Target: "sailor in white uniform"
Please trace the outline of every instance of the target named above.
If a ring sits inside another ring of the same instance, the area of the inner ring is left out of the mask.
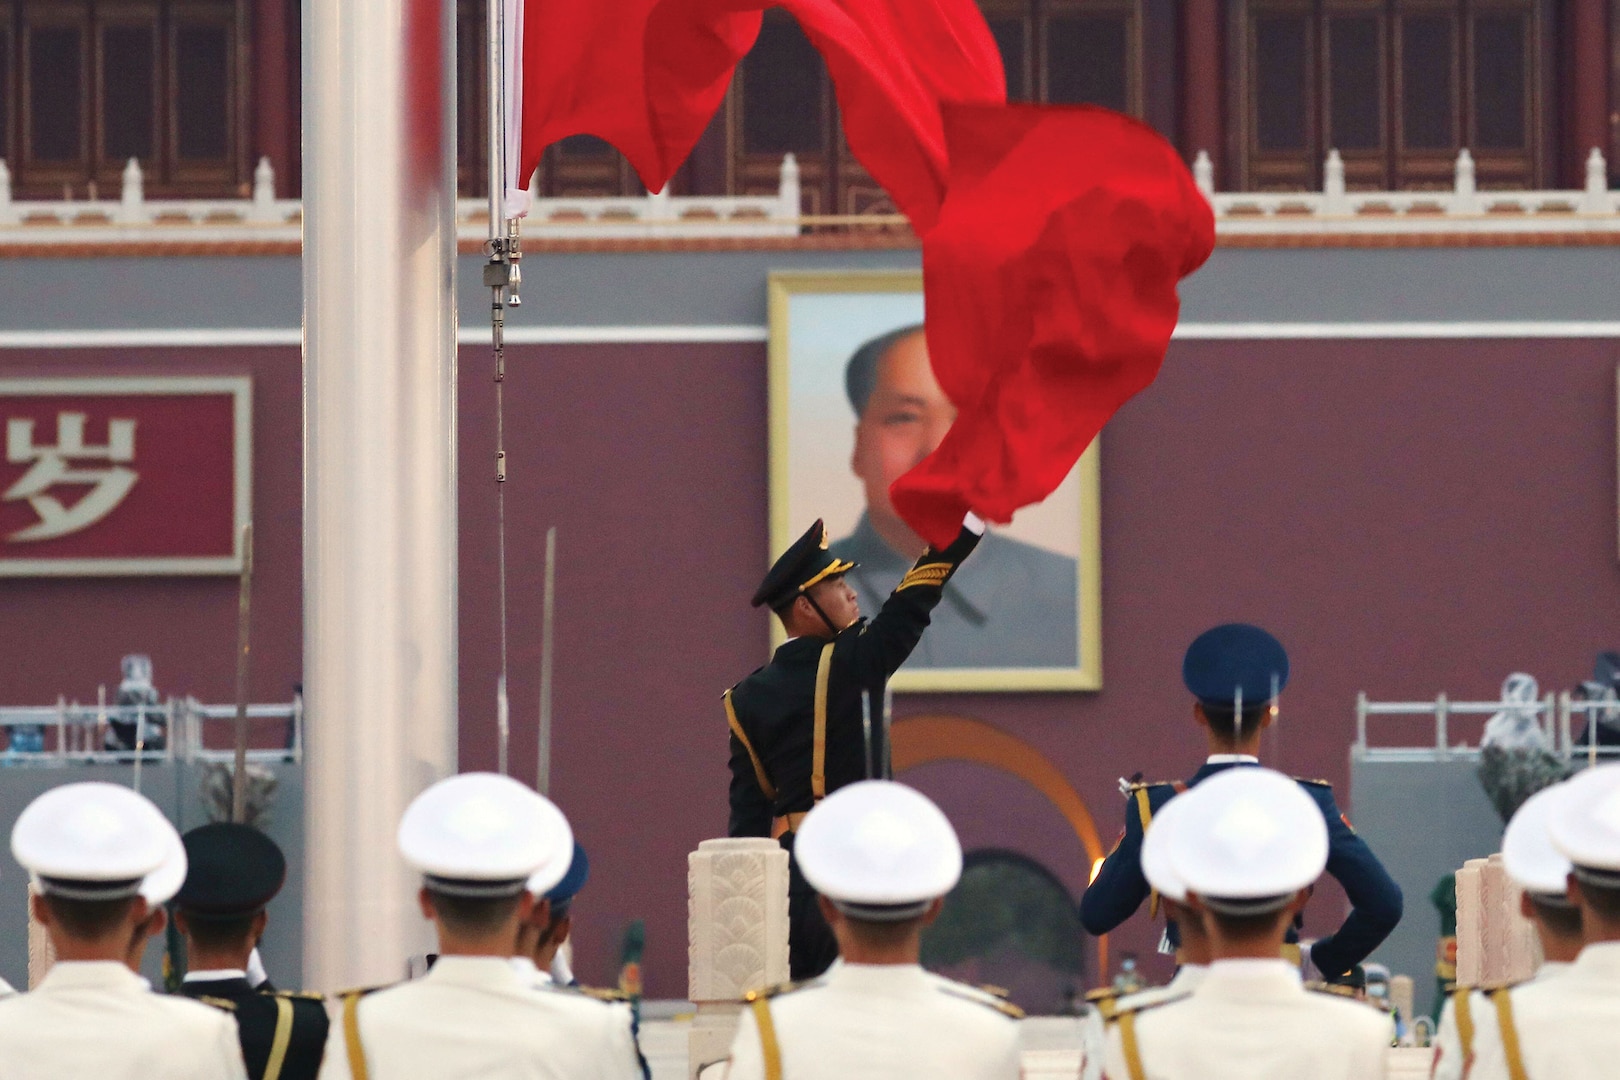
[[[1167,838],[1169,865],[1186,889],[1186,907],[1203,919],[1210,942],[1212,963],[1200,982],[1185,996],[1116,1011],[1108,1026],[1106,1075],[1116,1080],[1383,1080],[1394,1029],[1388,1015],[1336,994],[1310,992],[1302,982],[1297,967],[1279,957],[1287,929],[1328,860],[1328,833],[1316,804],[1293,779],[1263,768],[1246,768],[1218,773],[1171,801],[1184,806]]]
[[[1504,871],[1523,891],[1520,912],[1534,923],[1544,959],[1534,976],[1521,985],[1526,986],[1555,978],[1567,971],[1583,947],[1581,912],[1567,897],[1567,880],[1573,865],[1552,845],[1551,819],[1570,789],[1567,781],[1539,791],[1519,807],[1504,833],[1502,851]],[[1437,1035],[1430,1076],[1438,1080],[1461,1080],[1469,1074],[1468,1065],[1484,1042],[1500,1042],[1497,995],[1510,993],[1506,988],[1492,993],[1458,989],[1446,1003]],[[1499,1045],[1493,1053],[1505,1061]]]
[[[1014,1080],[1019,1074],[1018,1010],[991,995],[928,973],[919,964],[921,930],[938,916],[944,896],[960,879],[963,852],[946,816],[920,792],[892,781],[872,780],[846,785],[811,809],[798,832],[794,853],[839,944],[841,960],[819,979],[786,990],[751,994],[731,1049],[726,1075],[731,1080],[846,1080],[851,1077],[932,1080]]]
[[[1186,805],[1177,798],[1171,798],[1152,819],[1140,849],[1140,863],[1144,875],[1168,921],[1175,922],[1179,929],[1179,942],[1175,951],[1178,967],[1171,981],[1163,987],[1154,987],[1121,997],[1105,989],[1088,995],[1089,1008],[1082,1018],[1082,1080],[1099,1080],[1103,1075],[1106,1039],[1104,1022],[1121,1008],[1135,1010],[1160,1002],[1184,997],[1201,982],[1209,966],[1209,943],[1201,918],[1187,907],[1186,887],[1169,862],[1168,839]]]
[[[1572,864],[1567,894],[1580,910],[1585,944],[1571,965],[1552,977],[1534,979],[1492,999],[1496,1022],[1488,1036],[1482,1024],[1476,1038],[1470,1080],[1505,1080],[1509,1078],[1584,1080],[1614,1077],[1620,1057],[1620,764],[1586,770],[1565,784],[1552,809],[1549,828],[1553,846]]]
[[[332,1026],[320,1074],[323,1080],[352,1077],[379,1080],[522,1078],[532,1080],[637,1080],[642,1076],[626,1013],[560,987],[542,992],[512,964],[521,928],[533,912],[536,898],[564,877],[574,850],[571,829],[558,807],[518,782],[498,775],[473,773],[442,780],[414,799],[402,819],[397,837],[404,860],[424,875],[419,900],[423,914],[435,924],[439,946],[438,960],[423,978],[374,992],[356,991],[343,995],[341,1013]]]
[[[37,893],[29,902],[49,935],[58,959],[34,991],[7,998],[0,1006],[0,1076],[13,1080],[77,1077],[183,1080],[246,1080],[234,1023],[228,1015],[191,1000],[154,994],[136,971],[149,936],[164,929],[162,905],[178,891],[187,869],[178,834],[152,802],[123,786],[95,782],[62,785],[39,796],[20,815],[11,833],[12,854],[32,876]]]

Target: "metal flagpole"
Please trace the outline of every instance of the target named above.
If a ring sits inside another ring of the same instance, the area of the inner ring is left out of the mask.
[[[243,525],[241,534],[242,560],[239,589],[238,635],[234,770],[232,784],[232,822],[244,823],[246,819],[247,786],[246,761],[248,738],[248,721],[247,717],[250,637],[250,608],[253,566],[252,524]],[[171,743],[177,732],[169,731]]]
[[[404,808],[422,789],[455,770],[457,758],[456,186],[455,5],[451,0],[302,0],[304,202],[304,666],[308,724],[305,764],[304,986],[325,991],[400,979],[408,956],[429,951],[430,935],[415,903],[420,881],[397,856],[396,833]]]
[[[543,596],[542,635],[537,780],[536,789],[540,794],[549,795],[551,771],[552,715],[552,687],[554,648],[554,602],[557,528],[553,526],[547,529],[546,538]]]

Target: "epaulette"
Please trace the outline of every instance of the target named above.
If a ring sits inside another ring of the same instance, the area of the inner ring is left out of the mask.
[[[756,990],[750,990],[742,998],[743,1003],[750,1003],[760,999],[769,999],[802,989],[812,984],[816,980],[806,980],[802,981],[784,983]]]
[[[319,992],[304,991],[278,990],[271,993],[270,996],[292,1000],[307,1000],[324,1003],[327,997]]]
[[[976,993],[974,987],[944,985],[940,987],[941,992],[953,997],[988,1007],[1012,1019],[1018,1020],[1025,1018],[1025,1012],[1019,1007],[1005,1000],[986,989],[979,988]]]
[[[1304,988],[1310,991],[1354,1000],[1358,1000],[1358,991],[1356,987],[1348,985],[1327,983],[1319,980],[1304,982]]]
[[[1084,995],[1084,999],[1088,1002],[1094,1002],[1116,998],[1120,996],[1119,992],[1110,986],[1104,986],[1089,991]]]
[[[1139,995],[1125,995],[1121,998],[1111,1001],[1108,1009],[1102,1010],[1104,1019],[1110,1025],[1127,1015],[1136,1016],[1163,1006],[1180,1002],[1190,997],[1193,991],[1189,989],[1178,993],[1152,996],[1150,999],[1132,1003],[1126,1000]],[[1147,998],[1147,991],[1142,991],[1140,995]]]
[[[1294,776],[1292,779],[1299,783],[1311,786],[1321,787],[1331,789],[1333,786],[1331,782],[1325,779]]]
[[[363,997],[379,991],[388,989],[397,984],[391,983],[364,987],[358,987],[341,990],[332,995],[333,999],[342,1000],[354,996]]]
[[[206,995],[201,995],[196,1000],[202,1003],[224,1011],[234,1012],[237,1008],[236,1002],[230,999]]]
[[[1120,784],[1120,791],[1123,797],[1129,797],[1142,790],[1149,790],[1160,787],[1173,787],[1176,781],[1133,782],[1121,779]]]
[[[617,989],[580,986],[562,987],[562,989],[570,989],[594,1000],[613,1003],[630,1003],[633,999],[631,995]]]

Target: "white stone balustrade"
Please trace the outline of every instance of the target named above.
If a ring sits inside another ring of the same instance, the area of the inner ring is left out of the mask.
[[[1457,982],[1459,986],[1491,988],[1520,982],[1531,977],[1543,962],[1533,924],[1521,914],[1520,899],[1522,892],[1505,873],[1499,853],[1487,859],[1470,859],[1456,874],[1457,910]]]
[[[1592,149],[1587,160],[1584,186],[1580,191],[1478,190],[1473,156],[1465,147],[1457,156],[1452,189],[1435,191],[1350,191],[1346,185],[1344,164],[1337,150],[1330,151],[1324,163],[1324,186],[1321,192],[1220,193],[1215,190],[1214,166],[1207,152],[1200,151],[1194,161],[1194,178],[1214,208],[1220,235],[1344,233],[1548,233],[1620,232],[1620,192],[1608,190],[1606,163],[1599,149]]]
[[[697,1077],[705,1067],[725,1059],[739,1019],[741,997],[748,992],[788,981],[788,854],[777,842],[756,837],[706,840],[688,858],[689,920],[689,999],[698,1007],[690,1030],[689,1055],[690,1076]]]
[[[1479,190],[1472,155],[1465,149],[1458,155],[1451,189],[1434,191],[1352,191],[1347,188],[1342,157],[1334,150],[1325,162],[1322,192],[1218,192],[1211,156],[1200,150],[1192,166],[1193,177],[1213,206],[1220,236],[1375,234],[1527,234],[1620,233],[1620,192],[1608,190],[1608,166],[1596,147],[1588,155],[1583,189],[1561,191]],[[219,200],[147,200],[139,162],[125,165],[119,199],[13,200],[10,170],[0,159],[0,242],[45,246],[69,243],[201,243],[232,241],[299,243],[303,210],[299,199],[275,199],[273,163],[263,158],[255,169],[250,198]],[[783,159],[776,194],[728,197],[653,195],[615,198],[534,198],[522,235],[545,240],[791,238],[802,232],[800,168],[792,154]],[[487,235],[487,204],[485,199],[461,199],[456,206],[460,240],[478,242]]]

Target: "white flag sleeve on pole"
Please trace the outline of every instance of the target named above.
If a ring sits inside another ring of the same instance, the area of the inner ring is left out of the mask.
[[[523,100],[523,83],[522,74],[525,0],[503,0],[505,11],[504,67],[506,108],[505,153],[506,177],[504,207],[505,216],[509,219],[525,217],[530,207],[531,198],[525,178],[519,176],[522,136]]]

